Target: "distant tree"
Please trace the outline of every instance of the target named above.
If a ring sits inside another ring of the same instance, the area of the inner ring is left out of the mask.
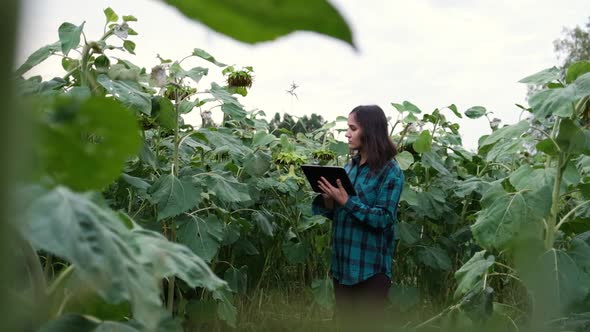
[[[285,129],[290,131],[294,134],[301,133],[306,133],[311,132],[318,129],[322,127],[326,122],[321,115],[313,114],[310,116],[305,115],[297,119],[287,113],[283,114],[282,121],[280,114],[276,113],[272,120],[270,122],[270,130],[273,131],[276,136],[280,136],[279,129]]]
[[[584,28],[577,25],[574,29],[563,28],[563,38],[556,39],[553,43],[555,53],[557,53],[558,59],[563,61],[560,69],[565,69],[571,64],[576,62],[585,60],[590,61],[590,16]]]
[[[553,41],[554,51],[557,56],[558,60],[563,62],[558,66],[565,77],[565,69],[573,63],[580,61],[590,61],[590,16],[584,28],[577,26],[575,28],[571,29],[564,27],[562,31],[563,38],[559,38]],[[527,99],[543,88],[542,86],[530,85],[527,88]]]

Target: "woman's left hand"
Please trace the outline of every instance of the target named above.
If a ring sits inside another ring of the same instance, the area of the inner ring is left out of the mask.
[[[335,187],[328,182],[324,177],[321,177],[318,183],[319,188],[327,195],[340,205],[342,206],[345,205],[349,197],[346,191],[343,187],[339,178],[337,181],[337,187]]]

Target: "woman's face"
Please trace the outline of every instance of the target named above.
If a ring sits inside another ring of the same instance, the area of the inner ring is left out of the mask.
[[[349,114],[348,119],[348,128],[345,137],[347,137],[348,141],[349,148],[353,150],[361,150],[362,144],[361,140],[362,134],[362,129],[356,120],[355,114]]]

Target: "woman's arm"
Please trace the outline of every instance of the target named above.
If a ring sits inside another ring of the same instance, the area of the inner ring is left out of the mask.
[[[396,217],[398,204],[403,186],[403,173],[397,168],[391,170],[377,194],[376,200],[374,205],[370,206],[362,202],[358,196],[350,196],[343,207],[348,213],[361,222],[375,229],[383,229],[390,226],[394,223]]]

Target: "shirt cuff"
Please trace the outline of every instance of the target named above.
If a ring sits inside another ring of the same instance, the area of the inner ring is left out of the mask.
[[[345,210],[351,213],[356,212],[354,211],[358,210],[358,206],[355,200],[358,197],[354,196],[349,196],[348,200],[347,201],[343,207]]]

